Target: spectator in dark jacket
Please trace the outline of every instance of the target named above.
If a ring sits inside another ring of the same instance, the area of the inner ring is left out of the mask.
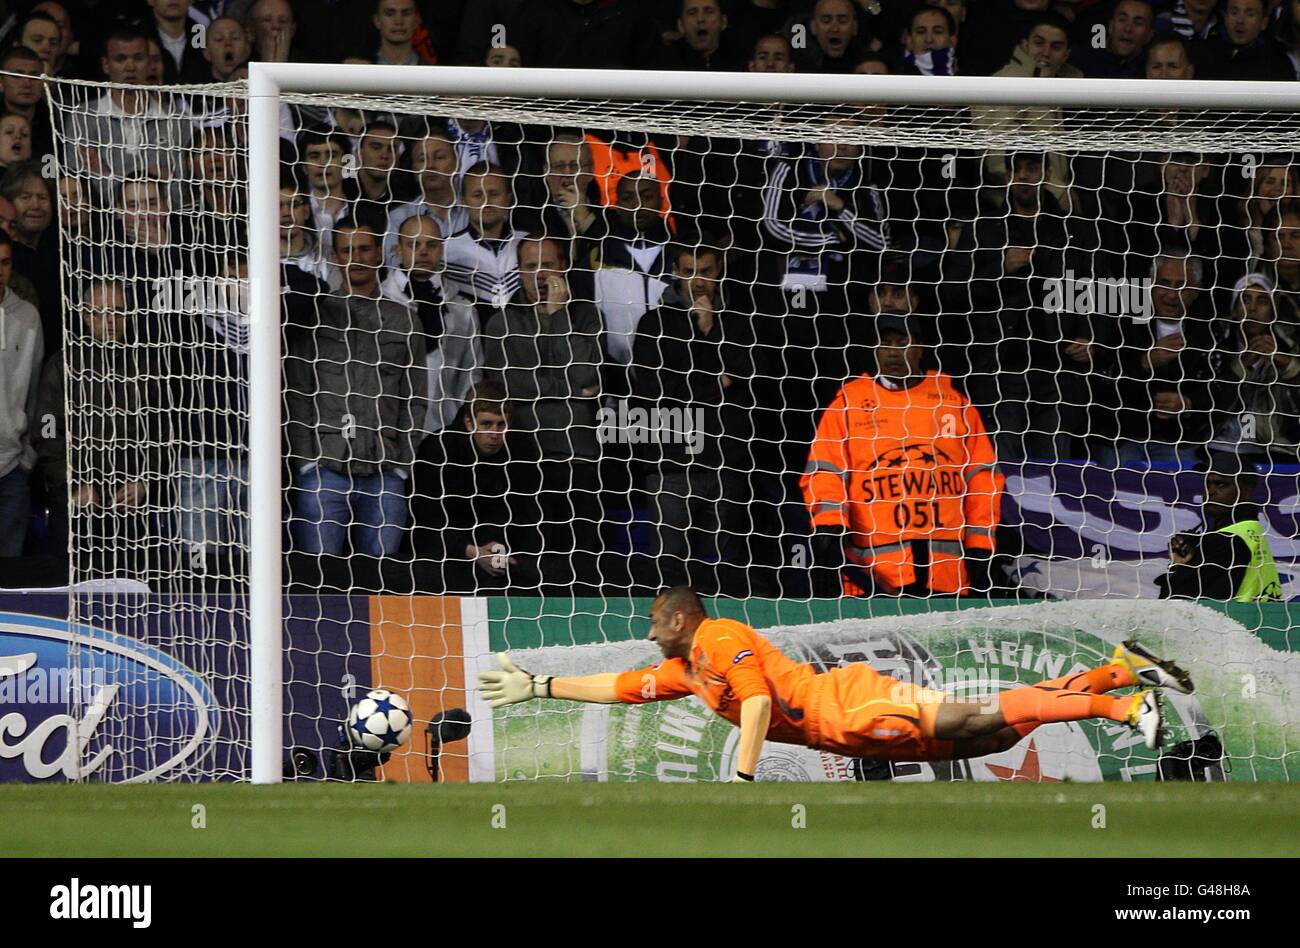
[[[1271,31],[1288,60],[1294,71],[1295,78],[1300,79],[1300,7],[1292,0],[1288,0],[1282,4]]]
[[[168,84],[201,83],[211,81],[210,68],[202,47],[193,42],[203,28],[188,14],[189,0],[149,0],[153,16],[153,34],[163,51],[164,81]]]
[[[0,192],[13,203],[16,214],[13,221],[13,266],[15,271],[30,280],[39,301],[46,353],[57,351],[62,345],[62,291],[60,285],[60,270],[58,229],[54,225],[54,196],[52,184],[42,173],[41,162],[30,161],[11,166],[0,181]]]
[[[679,0],[679,11],[676,25],[681,37],[660,51],[653,61],[653,67],[670,70],[712,71],[735,71],[740,67],[740,58],[733,44],[728,19],[720,0]]]
[[[647,487],[662,585],[678,585],[699,580],[698,563],[688,569],[692,555],[707,562],[736,556],[745,531],[740,526],[745,484],[740,472],[753,466],[746,452],[752,434],[749,387],[753,374],[752,338],[746,315],[731,310],[722,281],[722,253],[708,244],[674,247],[674,280],[656,308],[646,313],[638,325],[632,360],[632,407],[645,412],[626,428],[627,437],[652,467]]]
[[[1212,356],[1218,388],[1215,399],[1216,429],[1210,451],[1231,451],[1254,460],[1293,464],[1300,460],[1300,347],[1296,325],[1278,322],[1272,280],[1260,273],[1249,273],[1235,284],[1229,319],[1218,321],[1223,331],[1216,333],[1216,346]]]
[[[1142,73],[1143,55],[1153,36],[1155,14],[1151,3],[1146,0],[1117,0],[1105,28],[1105,45],[1098,48],[1091,43],[1091,36],[1074,43],[1070,61],[1089,78],[1138,78]]]
[[[499,382],[485,381],[473,388],[457,421],[421,444],[414,469],[412,506],[413,546],[421,581],[417,585],[431,592],[474,592],[505,587],[526,588],[539,581],[536,558],[542,549],[536,456],[527,437],[520,438],[511,425],[513,408]]]
[[[802,285],[819,294],[831,285],[841,285],[849,278],[851,265],[863,255],[851,255],[852,251],[880,252],[889,243],[883,194],[872,178],[871,162],[861,145],[845,143],[817,143],[796,159],[771,163],[764,202],[764,229],[769,239],[767,246],[777,254],[775,270],[769,274],[776,283],[788,287]]]
[[[524,62],[531,67],[599,68],[642,68],[649,62],[658,44],[658,36],[641,0],[531,0],[520,5],[513,20],[506,23],[506,41],[518,48]],[[480,62],[492,35],[490,22],[488,35],[473,37],[471,46],[461,48],[467,62]]]
[[[504,41],[513,46],[512,30],[521,9],[526,6],[525,0],[476,0],[476,2],[465,4],[456,41],[455,60],[457,64],[482,64],[495,42]],[[497,40],[498,24],[507,25],[506,36]]]
[[[963,75],[989,76],[1007,64],[1021,39],[1027,34],[1043,12],[1051,8],[1051,0],[985,0],[970,5],[966,21],[961,28],[961,71]]]
[[[1130,218],[1125,228],[1130,261],[1129,273],[1139,278],[1147,276],[1151,260],[1165,246],[1186,246],[1202,263],[1206,271],[1200,286],[1213,296],[1213,310],[1225,313],[1231,303],[1231,287],[1244,272],[1251,250],[1247,234],[1223,216],[1227,201],[1222,195],[1223,184],[1212,176],[1213,166],[1200,155],[1193,153],[1174,153],[1163,156],[1154,193],[1139,185],[1128,197],[1123,212]]]
[[[6,234],[0,238],[0,314],[0,401],[0,557],[15,557],[21,554],[26,533],[30,504],[29,474],[35,462],[31,439],[39,429],[36,412],[38,391],[44,347],[39,318],[34,307],[18,298],[6,285],[12,268],[12,245]]]
[[[80,331],[65,356],[59,353],[47,361],[40,385],[36,447],[50,496],[50,546],[57,556],[68,548],[68,503],[78,510],[72,544],[79,579],[129,576],[145,580],[135,569],[147,558],[116,555],[143,542],[148,531],[147,505],[163,503],[157,498],[163,485],[160,457],[162,452],[161,403],[155,383],[158,374],[146,367],[155,353],[144,354],[128,343],[131,315],[126,287],[119,280],[99,279],[89,285],[78,309]],[[75,409],[70,417],[64,402],[65,385],[70,391]]]
[[[1045,164],[1041,153],[1020,152],[1010,156],[1010,184],[1006,187],[1005,213],[985,205],[986,216],[976,220],[947,257],[944,288],[947,331],[940,334],[944,342],[959,349],[969,397],[983,415],[1003,460],[1058,459],[1075,454],[1068,437],[1086,432],[1087,418],[1081,416],[1088,389],[1060,391],[1058,384],[1061,371],[1084,372],[1091,354],[1102,354],[1090,344],[1095,334],[1088,317],[1060,298],[1062,290],[1073,304],[1075,272],[1080,278],[1091,274],[1069,250],[1075,242],[1071,224],[1045,182]]]
[[[386,237],[390,212],[402,203],[402,195],[398,186],[402,179],[397,167],[400,145],[397,128],[385,120],[369,122],[358,144],[356,181],[359,186],[359,194],[351,212],[357,221],[366,224],[382,237]]]
[[[797,65],[800,71],[826,73],[850,73],[867,49],[861,37],[858,11],[852,0],[818,0],[813,6],[809,22],[794,24],[791,35],[791,45],[795,52]]]
[[[1118,455],[1121,463],[1179,462],[1186,464],[1195,462],[1210,433],[1212,371],[1209,359],[1214,343],[1211,315],[1203,296],[1204,265],[1198,258],[1168,251],[1156,257],[1152,265],[1151,319],[1121,321],[1123,340],[1119,355],[1121,369]]]
[[[1190,42],[1176,32],[1169,31],[1156,36],[1148,47],[1144,71],[1145,79],[1189,80],[1195,77],[1195,68]]]
[[[44,72],[50,75],[57,75],[62,44],[62,28],[57,20],[49,12],[35,11],[26,16],[14,29],[10,35],[14,45],[24,47],[36,53],[44,62]]]
[[[852,373],[847,358],[850,319],[867,311],[866,287],[875,282],[881,254],[888,242],[887,215],[882,191],[873,178],[874,165],[861,144],[818,142],[791,159],[771,158],[764,198],[763,236],[767,246],[759,266],[758,310],[766,317],[756,333],[771,355],[768,374],[780,380],[785,429],[777,434],[792,470],[801,471],[820,411]]]
[[[610,222],[593,175],[590,147],[580,132],[557,132],[548,144],[545,171],[546,201],[539,214],[541,232],[554,235],[570,243],[572,258],[577,266],[590,266],[596,250],[609,232]]]
[[[381,238],[366,225],[341,221],[334,231],[334,261],[342,272],[341,294],[317,297],[314,323],[295,330],[286,360],[287,412],[286,427],[299,490],[293,533],[299,552],[341,555],[347,553],[350,524],[357,525],[356,552],[372,556],[392,555],[400,548],[409,513],[406,484],[423,429],[428,376],[424,339],[411,308],[381,296],[379,273],[382,262]]]
[[[28,119],[31,127],[32,150],[34,154],[44,155],[52,152],[53,134],[43,84],[38,78],[46,67],[40,55],[22,46],[12,46],[0,58],[0,71],[8,74],[0,78],[0,90],[3,94],[3,112],[23,115]]]
[[[152,308],[165,310],[177,307],[178,303],[152,302],[167,294],[183,295],[194,278],[224,276],[220,258],[225,247],[206,244],[199,236],[198,226],[204,219],[175,213],[167,187],[154,180],[129,180],[121,183],[118,189],[114,240],[110,251],[114,273],[121,274],[131,282],[131,291]]]
[[[746,55],[751,54],[760,38],[781,34],[791,15],[792,8],[799,5],[792,0],[740,0],[727,5],[730,15],[729,31],[734,34],[735,46]],[[785,54],[788,58],[790,51],[788,40],[784,36]]]
[[[65,3],[58,0],[39,0],[32,8],[32,14],[19,26],[17,38],[20,44],[32,49],[48,44],[51,31],[49,19],[57,29],[57,38],[48,58],[48,73],[53,76],[76,77],[67,54],[76,41],[72,21]],[[40,32],[44,34],[44,40],[39,40],[33,36],[31,26],[35,14],[42,14],[48,18]]]
[[[1282,46],[1268,31],[1268,3],[1264,0],[1227,0],[1223,7],[1223,23],[1205,43],[1197,69],[1198,79],[1217,79],[1267,81],[1271,80],[1294,81],[1296,73]]]
[[[599,314],[591,303],[573,298],[566,275],[569,262],[558,240],[538,233],[524,236],[517,247],[521,289],[512,301],[489,320],[484,336],[485,378],[501,381],[514,407],[514,424],[520,434],[534,439],[540,456],[541,488],[539,503],[547,521],[544,528],[545,553],[556,554],[555,563],[587,579],[594,577],[600,549],[599,525],[602,520],[598,471],[600,452],[595,425],[601,362]],[[552,574],[549,579],[562,583],[565,577]]]

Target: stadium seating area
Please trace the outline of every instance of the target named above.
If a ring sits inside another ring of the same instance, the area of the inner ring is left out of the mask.
[[[1001,567],[1025,542],[997,516],[1007,474],[1026,461],[1185,470],[1230,457],[1243,470],[1300,464],[1300,172],[1294,154],[955,152],[934,148],[648,134],[589,127],[549,127],[301,104],[282,116],[281,249],[285,351],[286,537],[292,583],[303,588],[457,591],[646,589],[679,582],[734,595],[1017,595],[1019,584]],[[237,302],[213,296],[201,318],[159,291],[184,277],[214,288],[247,276],[245,135],[233,101],[208,92],[151,94],[147,87],[239,81],[249,60],[832,73],[1295,81],[1300,75],[1300,1],[1088,0],[526,0],[225,0],[100,3],[23,3],[0,37],[0,276],[13,258],[0,317],[40,341],[0,356],[0,584],[29,585],[78,578],[238,573],[246,526],[246,322]],[[871,463],[903,472],[954,467],[961,483],[930,482],[926,501],[875,507],[891,487],[845,480],[826,406],[862,411],[930,374],[959,419],[955,436],[938,410],[897,423],[907,452]],[[95,108],[49,113],[39,74],[118,83]],[[1029,120],[1069,128],[1072,114],[987,108],[953,119],[989,127]],[[831,110],[845,129],[890,119],[886,108]],[[844,384],[865,374],[875,388],[839,403]],[[906,566],[888,564],[888,546],[907,547]],[[61,141],[58,179],[43,170]]]

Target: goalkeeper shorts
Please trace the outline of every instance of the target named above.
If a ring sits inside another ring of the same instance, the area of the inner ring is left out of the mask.
[[[948,697],[945,692],[906,683],[878,673],[868,665],[860,663],[832,670],[818,677],[819,686],[810,701],[806,732],[810,746],[846,756],[895,760],[942,760],[952,758],[953,742],[933,738],[934,724],[939,705]]]

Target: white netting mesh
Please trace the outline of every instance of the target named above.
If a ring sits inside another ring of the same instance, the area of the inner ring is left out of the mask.
[[[784,598],[845,595],[1157,596],[1171,536],[1199,529],[1198,478],[1168,470],[1221,452],[1272,468],[1261,495],[1277,557],[1295,560],[1294,475],[1277,466],[1296,462],[1300,315],[1300,188],[1292,158],[1296,116],[1269,112],[802,106],[738,103],[292,95],[283,97],[281,219],[289,649],[289,736],[317,751],[334,746],[342,683],[371,677],[334,594],[420,593],[627,596],[686,581],[711,594]],[[129,630],[195,672],[207,690],[198,703],[175,695],[178,736],[198,706],[213,708],[201,746],[173,776],[247,776],[247,102],[244,85],[142,89],[56,81],[48,86],[56,128],[65,366],[45,387],[65,425],[45,439],[52,472],[64,450],[73,579],[143,582],[151,592],[73,596],[73,622]],[[120,748],[91,777],[134,778],[171,759],[178,739],[109,706],[101,733]],[[1274,596],[1269,573],[1173,571],[1171,589],[1229,599],[1248,580]]]

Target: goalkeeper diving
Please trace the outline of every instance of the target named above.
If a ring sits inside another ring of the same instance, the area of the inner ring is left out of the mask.
[[[805,746],[845,756],[903,761],[934,761],[979,757],[1007,750],[1041,724],[1100,718],[1122,723],[1139,732],[1148,748],[1156,749],[1162,741],[1162,716],[1156,688],[1190,694],[1194,687],[1186,672],[1131,641],[1116,647],[1110,663],[1085,671],[1001,692],[994,698],[965,698],[893,679],[860,662],[819,672],[811,664],[794,662],[748,625],[731,619],[709,619],[698,596],[689,587],[675,587],[660,594],[651,606],[649,639],[659,645],[665,660],[646,669],[573,677],[536,676],[515,667],[506,652],[498,655],[500,670],[479,673],[479,692],[495,708],[542,697],[594,703],[641,703],[698,696],[712,711],[740,728],[735,781],[753,781],[764,740]],[[1109,691],[1140,686],[1136,693],[1115,697]]]

